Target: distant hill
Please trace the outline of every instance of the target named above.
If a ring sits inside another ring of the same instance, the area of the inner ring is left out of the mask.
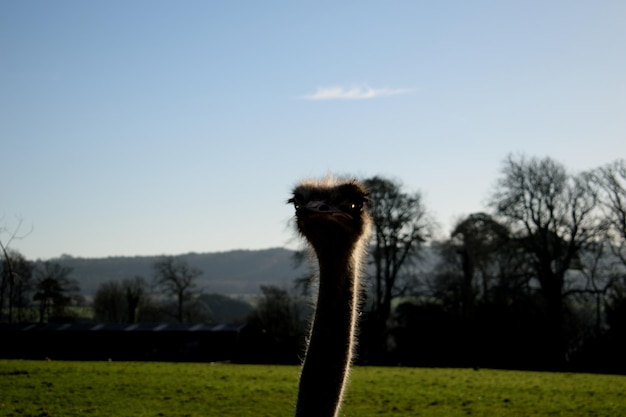
[[[204,273],[198,278],[198,287],[205,293],[216,293],[234,296],[243,296],[260,294],[260,285],[274,285],[290,289],[294,280],[305,273],[305,266],[294,268],[293,251],[282,248],[273,248],[262,250],[237,250],[213,253],[192,253],[174,256]],[[110,257],[104,258],[78,258],[65,255],[49,260],[73,269],[70,277],[78,281],[83,295],[90,296],[94,294],[99,284],[104,282],[140,276],[150,282],[153,277],[153,264],[163,256]]]

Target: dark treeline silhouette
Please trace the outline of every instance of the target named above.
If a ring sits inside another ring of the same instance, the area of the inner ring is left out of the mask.
[[[361,310],[357,363],[420,366],[449,366],[588,371],[626,373],[626,176],[626,164],[622,159],[586,172],[572,173],[554,159],[511,155],[506,158],[483,212],[466,214],[455,223],[448,237],[436,236],[436,223],[419,192],[404,190],[401,181],[379,177],[364,179],[369,189],[374,227],[369,248]],[[267,284],[252,308],[249,304],[198,292],[195,280],[202,272],[167,257],[155,261],[153,278],[134,277],[102,284],[91,303],[96,321],[109,322],[247,323],[239,339],[238,360],[271,363],[296,363],[302,358],[311,308],[313,272],[298,280],[293,292]],[[87,307],[69,270],[55,264],[32,263],[9,247],[10,239],[2,244],[0,295],[0,313],[3,322],[34,322],[77,321],[77,306]],[[215,314],[215,305],[222,304],[239,311],[238,318]],[[298,253],[300,263],[307,258]]]
[[[530,158],[510,155],[503,163],[501,174],[488,201],[489,212],[472,213],[458,220],[449,236],[444,239],[433,239],[434,222],[418,193],[403,191],[401,182],[378,177],[365,180],[371,191],[374,231],[370,247],[365,299],[362,308],[357,362],[365,364],[396,364],[422,366],[490,367],[547,370],[580,370],[626,374],[626,165],[621,160],[588,172],[570,174],[563,165],[550,158]],[[290,337],[265,334],[265,340],[275,340],[277,345],[306,330],[306,320],[301,320],[302,328],[291,331]],[[309,276],[298,279],[298,288],[311,288]],[[302,345],[291,343],[292,357],[302,350]],[[282,293],[281,304],[289,302]],[[298,253],[299,262],[306,258]],[[291,302],[297,305],[298,295]]]

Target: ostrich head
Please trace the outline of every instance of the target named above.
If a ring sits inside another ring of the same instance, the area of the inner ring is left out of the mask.
[[[293,190],[293,197],[287,201],[294,205],[296,213],[296,222],[297,228],[301,235],[306,238],[319,256],[329,253],[352,251],[368,230],[370,220],[365,207],[369,201],[367,190],[360,184],[353,180],[336,181],[329,179],[321,181],[307,181],[300,184]]]

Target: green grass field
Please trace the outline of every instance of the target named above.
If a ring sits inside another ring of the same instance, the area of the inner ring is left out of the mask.
[[[269,366],[175,363],[17,361],[0,360],[0,416],[192,416],[275,417],[292,415],[295,398],[299,368],[287,366]],[[626,416],[626,376],[484,370],[356,367],[353,371],[342,415],[358,417],[373,416],[596,416]]]

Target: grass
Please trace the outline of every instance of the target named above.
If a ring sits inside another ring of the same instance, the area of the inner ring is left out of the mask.
[[[110,362],[0,361],[0,416],[156,416],[199,416],[276,417],[292,415],[299,371],[298,367],[217,364]],[[442,416],[626,416],[626,376],[482,370],[356,367],[353,371],[341,416]]]

